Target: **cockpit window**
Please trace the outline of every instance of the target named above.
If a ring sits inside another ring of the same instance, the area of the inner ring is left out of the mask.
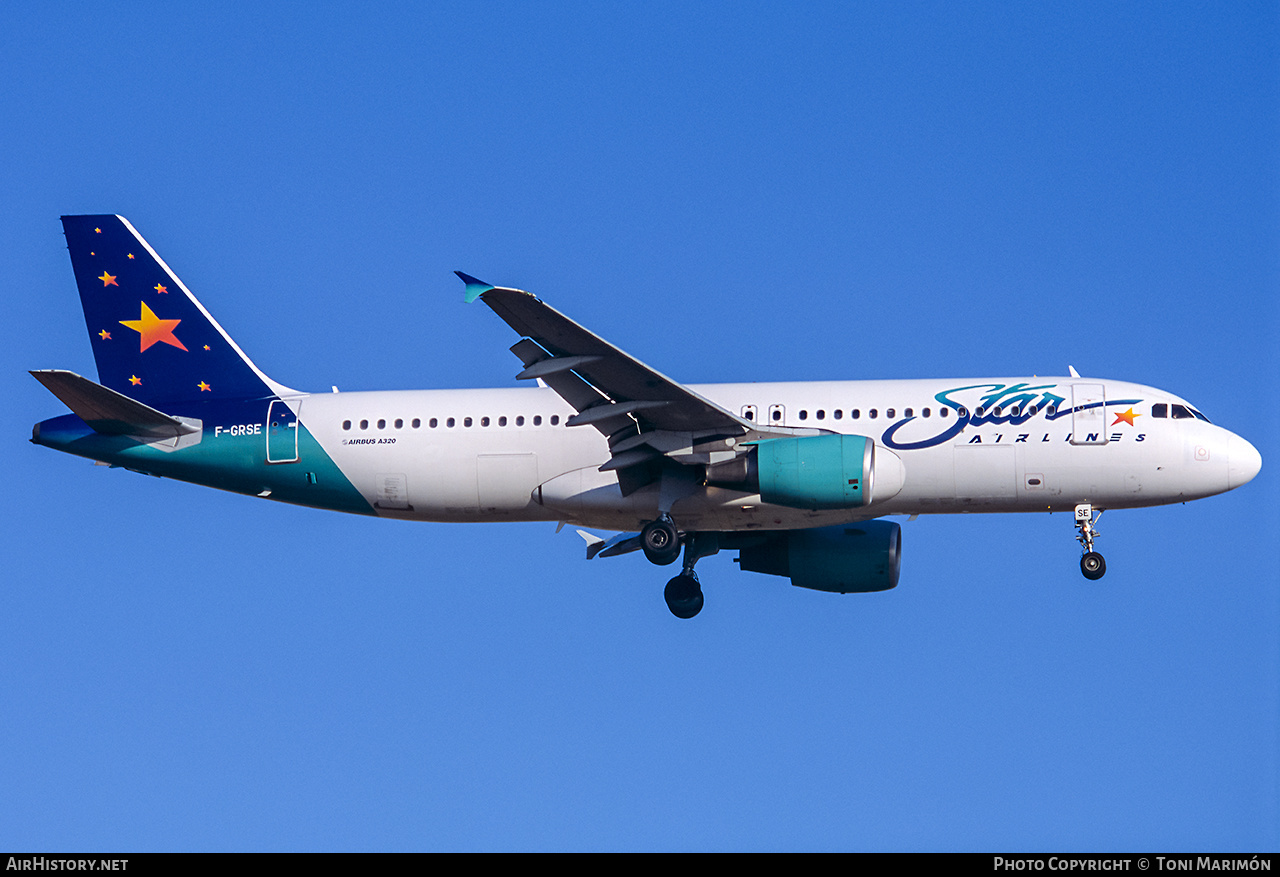
[[[1188,408],[1182,405],[1176,403],[1171,405],[1172,411],[1172,417],[1175,419],[1192,419],[1195,417]]]
[[[1165,403],[1161,403],[1152,405],[1152,418],[1167,418],[1168,405]]]
[[[1196,409],[1192,408],[1191,411],[1194,417],[1207,423],[1211,423],[1208,418]]]

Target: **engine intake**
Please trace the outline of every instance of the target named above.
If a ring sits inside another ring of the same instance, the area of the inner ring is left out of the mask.
[[[852,524],[779,533],[764,544],[739,550],[739,563],[742,570],[789,577],[793,585],[816,590],[841,593],[882,591],[896,587],[899,578],[901,555],[901,527],[892,521],[871,520]]]
[[[869,437],[853,435],[821,435],[760,440],[745,456],[707,467],[707,484],[759,493],[763,502],[789,507],[809,509],[840,509],[866,506],[872,502],[875,467],[875,442]]]

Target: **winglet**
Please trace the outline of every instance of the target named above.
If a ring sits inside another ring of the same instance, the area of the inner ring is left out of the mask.
[[[607,545],[606,541],[585,530],[577,529],[576,533],[587,542],[586,555],[586,559],[591,560]]]
[[[453,272],[466,284],[464,299],[466,303],[471,303],[482,294],[496,287],[487,284],[480,280],[461,271]]]

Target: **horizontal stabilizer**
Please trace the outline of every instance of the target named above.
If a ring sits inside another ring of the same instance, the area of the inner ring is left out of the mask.
[[[29,372],[65,404],[90,427],[99,433],[117,435],[142,436],[154,438],[171,438],[199,431],[199,427],[170,416],[77,374],[66,370],[38,370]]]

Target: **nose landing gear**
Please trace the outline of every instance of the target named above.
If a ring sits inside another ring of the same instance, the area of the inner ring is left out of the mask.
[[[1084,549],[1080,564],[1082,573],[1087,579],[1096,580],[1102,578],[1106,571],[1106,565],[1103,556],[1094,550],[1093,542],[1100,534],[1096,529],[1096,523],[1100,518],[1104,510],[1099,510],[1095,516],[1091,504],[1083,503],[1075,506],[1075,526],[1078,531],[1077,539]]]

